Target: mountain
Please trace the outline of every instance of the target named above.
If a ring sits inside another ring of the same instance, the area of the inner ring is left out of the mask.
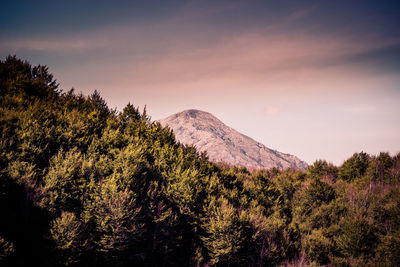
[[[216,162],[223,162],[229,165],[243,166],[252,169],[257,169],[277,167],[281,169],[290,168],[303,169],[307,168],[307,164],[295,156],[277,151],[269,148],[247,136],[226,125],[210,113],[194,109],[190,109],[172,115],[159,121],[163,126],[167,126],[172,129],[177,140],[184,144],[193,145],[201,152],[206,151],[210,160]]]

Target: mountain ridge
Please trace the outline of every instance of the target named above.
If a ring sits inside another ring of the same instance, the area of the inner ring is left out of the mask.
[[[206,152],[210,160],[216,162],[222,162],[231,165],[246,167],[250,169],[267,169],[275,167],[282,169],[288,168],[303,169],[307,169],[307,163],[290,154],[284,153],[278,151],[267,147],[261,143],[237,131],[231,127],[225,124],[213,115],[211,113],[195,109],[189,109],[174,114],[158,121],[163,127],[167,126],[172,129],[177,140],[183,144],[195,146],[199,152]]]

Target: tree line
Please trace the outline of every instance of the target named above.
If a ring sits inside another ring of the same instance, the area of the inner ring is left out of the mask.
[[[319,159],[305,171],[290,169],[274,169],[251,172],[245,168],[231,167],[210,162],[205,154],[199,154],[194,147],[182,145],[176,141],[171,130],[151,121],[147,113],[129,104],[120,112],[109,108],[97,91],[88,97],[71,91],[63,92],[46,66],[33,66],[15,56],[8,56],[0,65],[0,265],[5,266],[23,266],[37,264],[41,266],[322,266],[398,266],[400,258],[400,155],[356,153],[338,167]]]

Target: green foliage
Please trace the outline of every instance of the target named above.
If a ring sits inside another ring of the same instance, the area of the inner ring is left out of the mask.
[[[0,91],[0,96],[14,95],[20,94],[24,97],[30,98],[35,97],[43,98],[47,97],[52,98],[56,96],[59,92],[57,89],[58,85],[49,72],[47,66],[36,66],[32,68],[28,62],[19,59],[14,56],[8,56],[5,62],[1,62],[0,69],[1,82],[0,83],[1,90]]]
[[[105,253],[109,256],[117,257],[120,252],[126,250],[136,243],[140,241],[144,232],[143,223],[138,219],[140,209],[135,203],[133,192],[126,188],[124,190],[118,187],[116,179],[112,178],[103,182],[100,186],[100,191],[94,199],[95,203],[94,210],[90,210],[95,224],[95,230],[97,237],[96,242],[97,248],[100,252]]]
[[[361,177],[366,171],[368,167],[369,163],[369,156],[364,152],[360,152],[362,153],[356,153],[350,158],[343,163],[339,170],[338,175],[339,178],[344,180],[350,182],[357,178]]]
[[[78,212],[81,208],[80,206],[83,200],[85,185],[85,171],[82,166],[83,162],[83,157],[81,153],[75,149],[74,149],[65,153],[62,149],[59,153],[50,159],[50,163],[47,174],[43,178],[43,206],[47,207],[52,213],[58,213],[63,210],[68,211],[73,211]]]
[[[0,265],[9,266],[37,265],[42,266],[296,266],[396,266],[400,260],[400,154],[393,157],[386,153],[371,156],[363,152],[354,154],[339,168],[322,160],[317,161],[305,171],[271,169],[251,172],[245,168],[217,165],[207,160],[207,154],[198,154],[195,148],[177,143],[172,132],[151,120],[147,113],[129,104],[120,112],[110,109],[97,91],[88,96],[58,90],[57,84],[45,66],[34,67],[14,56],[0,62],[0,211],[3,216],[0,222]]]
[[[365,219],[361,218],[348,218],[341,223],[341,233],[338,237],[336,241],[338,247],[344,256],[349,257],[356,257],[362,255],[369,255],[372,253],[377,242],[376,231]]]
[[[324,203],[328,203],[335,198],[335,191],[328,183],[320,181],[319,179],[313,179],[310,183],[306,188],[304,193],[300,197],[300,202],[299,211],[302,215],[309,216],[312,211],[317,208]]]
[[[50,227],[50,233],[51,237],[54,241],[57,249],[60,255],[59,256],[63,264],[69,266],[78,263],[82,252],[82,247],[86,245],[84,244],[86,241],[82,235],[83,229],[82,225],[74,213],[70,212],[62,212],[60,216],[51,222]]]
[[[367,171],[370,176],[372,176],[375,181],[377,181],[389,183],[395,183],[399,181],[399,179],[396,179],[393,175],[394,159],[392,159],[388,153],[380,153],[377,157],[373,157],[371,161],[372,161]]]
[[[206,207],[208,214],[202,226],[206,231],[206,235],[203,239],[203,242],[209,251],[208,251],[210,258],[210,263],[214,265],[225,265],[229,263],[234,263],[238,264],[240,259],[237,255],[241,247],[243,241],[242,232],[242,227],[240,221],[239,215],[234,207],[224,198],[222,197],[218,199],[212,198],[208,207]]]
[[[304,249],[309,258],[310,262],[315,262],[319,265],[324,265],[329,263],[329,256],[334,250],[334,246],[332,241],[324,235],[322,229],[316,229],[318,230],[313,230],[310,234],[305,236],[303,242]]]
[[[395,266],[399,264],[400,260],[400,232],[398,231],[391,235],[387,235],[383,236],[381,242],[376,249],[376,261],[374,262],[376,265],[385,266]]]
[[[336,167],[329,163],[323,160],[316,160],[313,165],[309,166],[308,170],[308,175],[311,177],[317,178],[319,177],[328,176],[336,179],[338,171]]]

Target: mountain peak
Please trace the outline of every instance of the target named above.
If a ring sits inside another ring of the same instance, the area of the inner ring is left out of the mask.
[[[216,119],[216,117],[211,114],[211,113],[195,109],[189,109],[180,112],[173,115],[171,116],[179,117],[183,117],[187,119],[191,118],[195,119],[200,118],[212,118]]]
[[[192,117],[194,117],[199,114],[208,114],[212,115],[209,113],[201,110],[193,109],[189,109],[185,110],[181,112],[177,113],[178,114],[187,114]]]
[[[158,121],[164,126],[169,126],[173,131],[177,140],[184,144],[195,146],[199,152],[207,152],[209,159],[215,162],[223,162],[232,165],[241,166],[253,169],[259,169],[277,167],[281,169],[292,167],[298,169],[305,169],[308,165],[296,157],[291,155],[282,153],[271,149],[226,125],[212,114],[204,111],[193,109],[188,109]]]

